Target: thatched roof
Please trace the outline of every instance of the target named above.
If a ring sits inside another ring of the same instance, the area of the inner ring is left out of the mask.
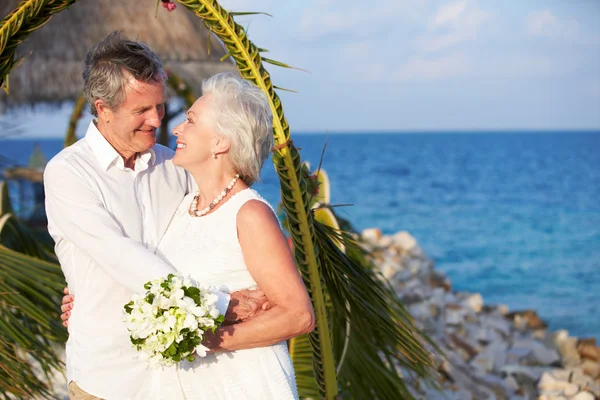
[[[0,109],[42,102],[52,103],[75,100],[81,92],[83,84],[81,76],[84,57],[89,49],[113,31],[120,29],[125,37],[145,42],[161,57],[167,68],[195,87],[195,93],[199,94],[199,83],[206,77],[225,70],[236,70],[230,60],[219,62],[225,52],[222,45],[214,35],[210,34],[210,56],[207,51],[209,34],[201,19],[180,5],[170,13],[161,6],[155,19],[156,0],[80,0],[68,9],[53,16],[48,23],[35,31],[17,48],[17,57],[27,55],[21,65],[11,71],[9,76],[10,96],[0,92]],[[16,6],[20,0],[0,0],[0,18],[4,19]]]

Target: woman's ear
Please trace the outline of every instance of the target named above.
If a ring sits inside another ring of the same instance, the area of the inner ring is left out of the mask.
[[[223,137],[217,139],[214,149],[215,149],[216,154],[221,154],[226,153],[229,151],[230,147],[230,142],[227,138]]]

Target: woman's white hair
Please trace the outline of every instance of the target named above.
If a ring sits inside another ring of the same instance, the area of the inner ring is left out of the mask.
[[[230,143],[229,155],[235,170],[249,187],[259,179],[261,167],[273,147],[274,142],[272,128],[272,113],[267,96],[262,90],[249,82],[230,73],[220,73],[210,77],[203,81],[202,88],[203,95],[211,95],[209,110],[208,121],[215,135],[227,138]]]

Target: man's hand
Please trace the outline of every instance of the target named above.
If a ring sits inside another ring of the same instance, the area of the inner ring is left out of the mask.
[[[224,324],[229,324],[246,321],[271,308],[271,305],[261,289],[249,290],[246,289],[234,292],[230,296],[230,300],[226,314]]]
[[[68,327],[68,320],[71,314],[71,310],[73,307],[74,296],[69,294],[68,286],[67,288],[66,286],[62,292],[66,295],[62,297],[61,313],[62,311],[61,318],[63,326]]]

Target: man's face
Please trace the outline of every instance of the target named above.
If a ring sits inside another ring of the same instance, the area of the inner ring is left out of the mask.
[[[98,127],[114,148],[123,156],[130,157],[139,152],[143,152],[151,148],[156,142],[156,130],[160,125],[165,113],[164,96],[165,87],[162,81],[141,82],[131,78],[126,86],[124,102],[115,110],[110,110],[105,107],[98,113],[102,128]]]

